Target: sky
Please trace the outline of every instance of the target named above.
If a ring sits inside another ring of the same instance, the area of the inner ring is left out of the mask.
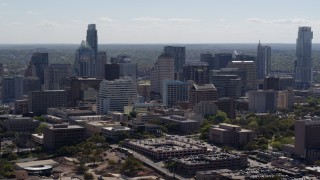
[[[130,43],[256,43],[260,40],[264,43],[295,43],[299,26],[311,26],[314,33],[313,42],[320,43],[320,21],[320,0],[315,0],[0,0],[0,44],[78,44],[86,38],[87,24],[96,24],[98,32],[99,44]]]

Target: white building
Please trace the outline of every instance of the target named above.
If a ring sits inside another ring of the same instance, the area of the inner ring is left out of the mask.
[[[130,77],[125,77],[122,79],[117,79],[113,81],[103,80],[100,84],[100,89],[99,94],[97,98],[97,114],[105,114],[109,111],[116,111],[123,112],[124,108],[124,106],[126,106],[131,103],[133,98],[136,98],[138,94],[136,89],[136,85],[132,80]]]
[[[171,80],[165,80],[163,83],[163,90],[162,94],[163,104],[168,107],[176,106],[176,103],[180,102],[184,102],[189,101],[189,84],[190,83],[186,82]]]

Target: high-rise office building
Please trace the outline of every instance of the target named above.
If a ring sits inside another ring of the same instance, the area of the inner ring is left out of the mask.
[[[305,89],[309,87],[313,80],[313,71],[312,50],[312,46],[313,32],[311,31],[311,27],[299,27],[298,36],[296,43],[296,59],[294,68],[295,78],[296,87],[299,89]]]
[[[260,44],[260,40],[257,49],[257,54],[256,65],[257,71],[256,69],[257,75],[257,79],[261,80],[264,79],[265,76],[268,76],[271,70],[271,47],[269,46],[264,46]]]
[[[234,99],[232,98],[226,97],[222,97],[224,98],[219,98],[217,102],[216,100],[217,107],[218,105],[218,110],[222,111],[226,113],[228,118],[233,119],[237,118],[236,117],[236,109],[235,104],[236,104]]]
[[[89,44],[85,41],[82,41],[80,47],[76,50],[74,63],[74,67],[75,75],[81,77],[95,77],[95,66],[94,53],[92,49]]]
[[[129,77],[125,77],[122,79],[117,79],[113,81],[104,80],[100,83],[100,87],[99,94],[97,98],[97,114],[105,114],[109,111],[116,111],[123,112],[125,106],[130,105],[133,100],[138,95],[136,87],[136,83],[132,81],[133,80]]]
[[[226,67],[229,63],[230,62],[232,61],[232,54],[230,53],[216,53],[214,56],[214,68],[212,69],[217,70],[218,70],[222,68],[226,68]]]
[[[305,158],[309,161],[314,161],[319,159],[320,157],[320,139],[318,138],[320,134],[320,119],[317,117],[309,117],[304,119],[296,120],[295,123],[295,134],[294,153],[297,155]]]
[[[208,53],[201,53],[200,57],[200,61],[203,62],[204,62],[208,63],[210,71],[211,70],[215,69],[214,68],[214,58],[212,53],[206,52]]]
[[[177,105],[178,102],[185,102],[189,101],[189,83],[180,81],[172,80],[165,80],[163,83],[163,104],[168,107],[170,108]]]
[[[157,61],[154,63],[154,67],[151,70],[151,100],[159,98],[161,99],[161,98],[163,83],[164,80],[174,80],[174,60],[172,56],[168,54],[163,54],[159,56]]]
[[[24,77],[23,82],[23,93],[24,95],[28,95],[29,91],[40,91],[41,89],[41,83],[39,78],[37,77]]]
[[[185,47],[171,46],[165,46],[164,49],[164,53],[172,56],[174,60],[174,66],[175,80],[182,80],[182,76],[183,66],[185,64],[186,58],[186,51]]]
[[[219,98],[226,97],[235,98],[235,99],[241,96],[241,78],[238,77],[240,76],[234,75],[212,75],[212,83],[216,88],[218,92],[218,96]]]
[[[277,109],[277,104],[278,92],[273,90],[254,90],[249,92],[249,111],[253,112],[258,113],[275,112]]]
[[[274,90],[278,91],[292,89],[294,88],[294,78],[292,76],[288,75],[270,75],[264,78],[264,85],[263,85],[265,90]]]
[[[98,53],[96,63],[96,70],[95,74],[97,79],[104,79],[105,75],[105,64],[107,64],[107,53],[104,51],[102,51]]]
[[[257,89],[257,81],[256,70],[256,66],[254,61],[231,61],[227,66],[227,67],[232,68],[238,68],[243,69],[246,73],[246,91],[250,90],[254,90]]]
[[[67,104],[67,92],[64,90],[47,90],[45,91],[33,91],[29,92],[28,98],[29,103],[28,104],[29,112],[33,112],[36,115],[40,115],[47,114],[47,109],[53,107],[65,107]]]
[[[31,60],[29,63],[29,64],[25,73],[25,75],[26,77],[35,76],[39,78],[42,85],[44,84],[44,71],[48,66],[48,53],[38,52],[34,52],[32,55]]]
[[[184,81],[192,80],[197,84],[208,84],[209,82],[209,72],[210,70],[208,64],[205,62],[197,61],[193,61],[195,62],[190,62],[186,63],[183,67],[183,77]]]
[[[70,64],[51,64],[45,69],[44,73],[45,77],[45,89],[48,90],[59,90],[60,88],[60,83],[61,79],[67,77],[71,77],[72,75],[72,65]]]
[[[213,84],[193,84],[190,89],[189,98],[189,107],[192,108],[198,103],[202,102],[203,101],[210,101],[217,100],[218,98],[218,94],[217,90]]]
[[[104,79],[111,81],[116,80],[114,79],[119,79],[120,77],[120,65],[116,63],[112,63],[114,64],[105,64],[105,74]]]
[[[16,76],[14,77],[6,77],[2,78],[2,103],[6,103],[13,102],[16,100],[21,99],[23,94],[23,77],[21,76]]]
[[[86,40],[89,45],[93,51],[93,57],[96,61],[97,60],[98,50],[98,38],[97,34],[96,25],[94,24],[89,24],[88,26]]]

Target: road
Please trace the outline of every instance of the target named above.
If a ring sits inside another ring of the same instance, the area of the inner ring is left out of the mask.
[[[148,165],[154,169],[155,169],[163,174],[164,174],[169,177],[175,177],[175,179],[182,180],[189,180],[192,178],[185,178],[173,173],[172,173],[167,169],[163,167],[163,163],[160,162],[156,163],[151,160],[148,158],[132,150],[130,150],[135,158],[139,159],[139,160]],[[111,145],[114,148],[119,146],[116,145]]]

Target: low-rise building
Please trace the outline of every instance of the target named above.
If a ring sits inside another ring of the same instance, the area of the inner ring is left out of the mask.
[[[40,122],[29,117],[18,117],[10,116],[8,119],[4,120],[3,125],[7,130],[7,131],[20,132],[33,132],[40,124]]]
[[[32,134],[31,136],[31,140],[36,143],[40,145],[43,145],[43,134],[41,133],[37,133],[39,134]]]
[[[77,107],[67,108],[61,107],[57,107],[59,108],[48,108],[48,110],[47,114],[59,117],[64,119],[68,119],[71,116],[84,116],[93,115],[97,114],[95,112],[88,109],[82,109]]]
[[[124,142],[124,146],[128,147],[128,148],[155,159],[166,159],[176,157],[180,157],[192,155],[202,154],[207,153],[207,147],[196,144],[191,143],[172,139],[158,138],[156,139],[134,140],[125,140]]]
[[[15,114],[24,114],[29,112],[28,109],[28,99],[22,99],[20,100],[15,100],[15,108],[14,110]]]
[[[218,153],[214,152],[214,153],[195,155],[193,155],[186,157],[174,159],[172,161],[176,163],[176,171],[180,172],[180,173],[192,175],[196,174],[197,171],[203,171],[219,169],[225,168],[234,170],[237,169],[244,169],[248,167],[248,163],[247,156],[245,155],[237,155],[226,153]]]
[[[101,130],[102,135],[106,137],[108,139],[112,141],[116,141],[120,140],[124,138],[126,138],[133,134],[133,129],[123,126],[116,126],[112,127],[103,127]]]
[[[84,122],[84,126],[86,129],[86,134],[87,136],[91,136],[95,134],[98,134],[102,132],[102,128],[107,127],[111,127],[120,126],[120,123],[119,122],[109,121],[86,121],[88,122]]]
[[[160,119],[163,124],[170,123],[177,125],[178,125],[179,129],[179,131],[184,132],[193,132],[198,130],[200,125],[200,122],[195,120],[187,119],[186,117],[175,115],[170,115],[172,116],[161,117]]]
[[[240,126],[229,124],[224,123],[220,123],[219,125],[214,126],[210,129],[210,133],[209,137],[211,141],[215,143],[228,145],[235,146],[243,146],[245,145],[249,142],[253,141],[255,137],[255,133],[251,130],[246,129],[242,129]]]
[[[78,143],[84,140],[85,136],[85,128],[82,127],[77,125],[70,125],[66,123],[64,124],[57,124],[50,127],[46,127],[44,130],[44,137],[43,139],[44,147],[48,149],[53,150],[58,149],[64,146],[73,145]]]

